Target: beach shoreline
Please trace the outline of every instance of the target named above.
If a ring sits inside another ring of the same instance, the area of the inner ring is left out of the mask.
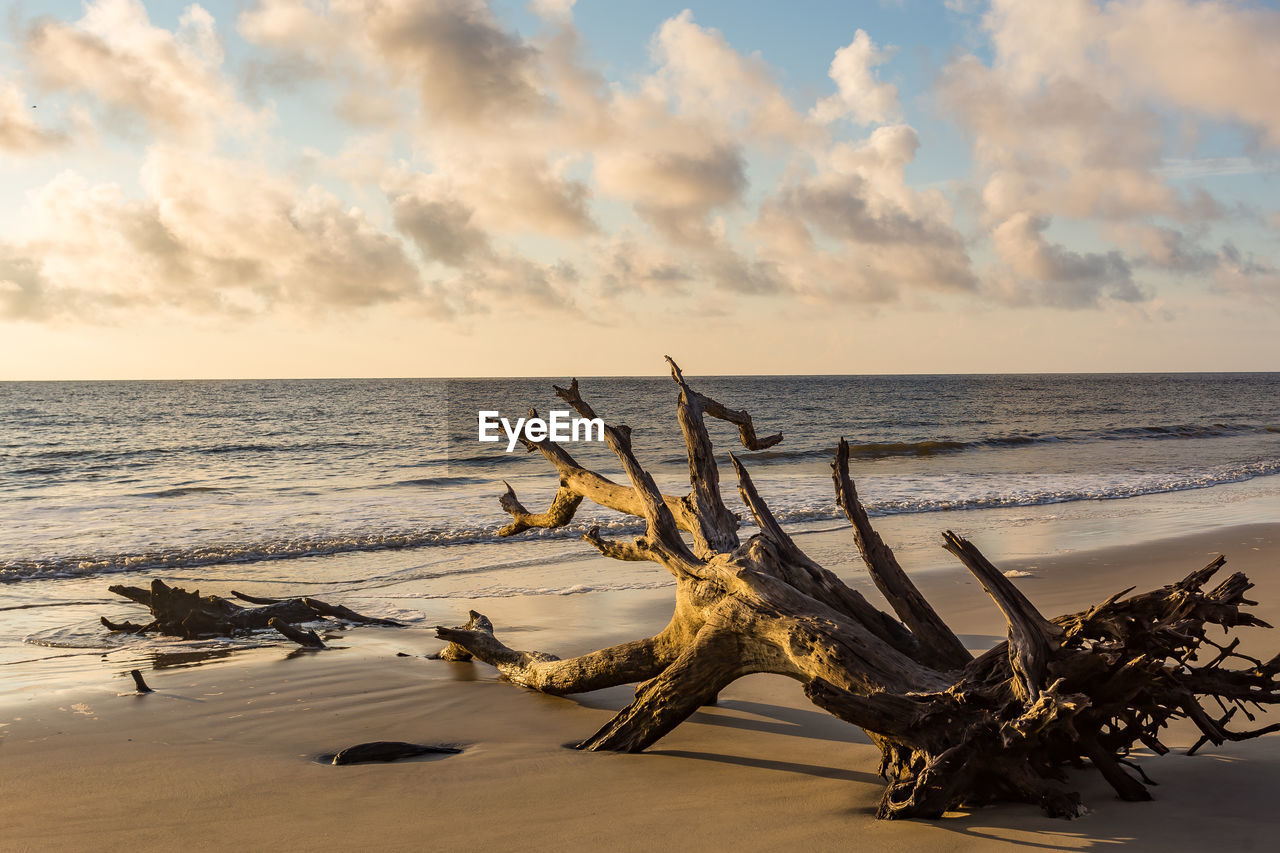
[[[301,653],[278,647],[245,651],[217,661],[147,671],[154,695],[135,696],[119,664],[79,683],[10,692],[0,703],[0,796],[11,816],[4,843],[12,849],[173,848],[204,838],[217,845],[303,849],[320,839],[349,848],[404,849],[466,844],[492,849],[659,849],[677,842],[698,849],[843,848],[855,837],[883,850],[1037,848],[1086,849],[1120,843],[1133,850],[1198,846],[1264,847],[1275,830],[1268,794],[1280,781],[1280,739],[1273,735],[1188,757],[1142,758],[1142,767],[1160,782],[1155,803],[1123,804],[1090,772],[1073,777],[1092,813],[1075,822],[1051,821],[1031,806],[996,806],[934,822],[882,823],[872,817],[883,786],[875,774],[879,755],[861,732],[810,705],[795,682],[778,676],[751,676],[729,686],[716,707],[705,708],[643,755],[584,754],[564,747],[590,734],[631,698],[624,686],[567,699],[545,696],[502,683],[490,666],[424,660],[440,643],[422,623],[410,628],[350,630],[329,652]],[[1029,572],[1016,582],[1047,616],[1080,609],[1135,583],[1140,590],[1169,584],[1225,552],[1228,571],[1245,571],[1255,583],[1256,614],[1280,625],[1280,523],[1231,526],[1152,541],[1001,563],[1001,569]],[[569,655],[658,630],[670,615],[671,589],[656,588],[605,593],[435,602],[457,612],[445,624],[461,622],[469,605],[483,610],[512,645]],[[980,650],[1003,638],[1003,622],[978,585],[960,569],[918,573],[920,589],[971,649]],[[313,760],[320,754],[374,739],[459,744],[462,755],[381,765],[331,767]],[[804,548],[850,547],[846,530],[801,536]],[[1271,655],[1278,641],[1273,631],[1245,630],[1245,647]],[[1170,745],[1190,745],[1191,731],[1173,731]]]

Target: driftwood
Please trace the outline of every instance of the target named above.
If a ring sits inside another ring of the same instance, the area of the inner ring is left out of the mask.
[[[100,621],[109,631],[139,634],[152,632],[189,639],[239,635],[268,628],[272,628],[305,648],[322,649],[327,647],[313,630],[300,628],[297,623],[313,622],[328,617],[344,623],[398,627],[402,624],[392,620],[365,616],[340,605],[333,605],[308,597],[277,599],[255,597],[232,591],[233,596],[256,606],[247,607],[215,595],[201,596],[198,590],[190,592],[154,579],[149,589],[122,585],[112,585],[108,590],[149,608],[153,617],[149,623],[139,624],[129,622],[115,623],[102,616]]]
[[[131,669],[130,674],[135,684],[136,690],[139,694],[145,694],[154,692],[152,688],[147,685],[140,670],[138,669]]]
[[[867,570],[895,614],[888,615],[804,554],[773,517],[741,461],[730,454],[740,493],[760,532],[742,542],[736,517],[724,506],[705,416],[735,423],[748,451],[775,444],[782,436],[757,441],[751,418],[692,390],[672,361],[692,489],[685,497],[664,496],[633,454],[628,426],[606,424],[605,439],[624,467],[629,484],[616,483],[578,465],[563,446],[546,441],[524,443],[544,456],[559,473],[559,489],[547,513],[526,511],[509,486],[500,503],[513,519],[503,534],[566,524],[584,499],[644,519],[647,532],[632,541],[605,540],[595,528],[582,537],[607,557],[658,563],[676,579],[674,616],[659,634],[563,661],[545,652],[512,650],[496,637],[490,620],[473,610],[465,626],[436,628],[446,645],[439,658],[488,662],[515,684],[558,696],[638,682],[635,700],[577,748],[637,752],[655,743],[736,679],[753,672],[779,673],[797,679],[813,703],[866,731],[883,755],[880,770],[888,785],[877,810],[880,818],[938,817],[950,809],[1002,800],[1036,803],[1052,816],[1073,817],[1084,811],[1078,795],[1065,786],[1065,768],[1093,766],[1124,800],[1149,800],[1146,778],[1127,757],[1135,747],[1168,752],[1158,736],[1170,720],[1189,718],[1211,744],[1251,738],[1280,728],[1280,723],[1238,732],[1227,727],[1236,715],[1280,701],[1280,655],[1266,662],[1239,653],[1236,639],[1222,645],[1206,637],[1206,627],[1270,626],[1243,610],[1250,581],[1238,572],[1212,588],[1208,583],[1226,561],[1221,557],[1170,586],[1135,596],[1128,589],[1083,612],[1048,620],[973,544],[948,531],[943,545],[975,575],[1008,622],[1008,639],[975,659],[920,593],[868,521],[849,473],[849,448],[842,439],[832,467],[835,491]],[[555,393],[584,417],[596,417],[575,382]]]
[[[403,742],[378,741],[359,744],[341,750],[335,754],[319,756],[322,761],[335,765],[347,765],[377,762],[391,762],[406,758],[418,757],[430,754],[449,755],[462,753],[461,749],[449,746],[418,744]]]

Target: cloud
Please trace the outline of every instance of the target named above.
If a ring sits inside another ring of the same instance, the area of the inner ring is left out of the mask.
[[[1270,81],[1280,77],[1280,57],[1273,47],[1280,35],[1280,12],[1208,0],[1119,0],[1104,5],[1090,0],[1068,0],[1054,5],[995,0],[983,21],[995,51],[989,65],[971,55],[961,57],[945,68],[938,86],[942,101],[974,135],[976,157],[1006,184],[993,200],[1004,207],[992,213],[1000,220],[1020,207],[1032,206],[1057,214],[1122,218],[1149,213],[1190,217],[1201,213],[1169,187],[1166,178],[1197,174],[1182,161],[1163,159],[1163,110],[1176,109],[1186,118],[1228,119],[1261,131],[1272,144],[1280,144],[1280,105]],[[1240,172],[1240,159],[1216,158],[1208,173]],[[1008,193],[1029,195],[1021,204]]]
[[[1224,244],[1219,254],[1219,262],[1213,278],[1212,287],[1214,292],[1260,304],[1271,306],[1280,304],[1280,270],[1273,264],[1244,253],[1229,242]]]
[[[103,309],[169,307],[202,312],[249,314],[285,307],[310,312],[405,302],[438,314],[448,310],[440,294],[426,285],[396,237],[378,230],[360,210],[343,206],[336,197],[316,187],[300,189],[252,164],[159,145],[150,152],[142,170],[143,198],[131,198],[116,184],[91,184],[76,174],[65,171],[29,199],[34,236],[22,244],[3,247],[8,269],[6,306],[10,316],[77,316],[83,319],[103,319]]]
[[[597,252],[595,275],[605,296],[610,297],[638,292],[650,294],[667,295],[674,293],[686,294],[697,272],[676,255],[628,235],[617,235]]]
[[[1156,171],[1161,165],[1161,125],[1156,115],[1143,107],[1116,106],[1104,93],[1074,79],[1057,79],[1024,89],[1010,68],[989,68],[972,56],[953,61],[944,71],[939,86],[939,97],[974,137],[974,155],[987,178],[982,199],[990,219],[997,222],[1027,208],[1073,217],[1119,219],[1155,214],[1178,215],[1184,202]]]
[[[1194,236],[1176,228],[1135,223],[1114,225],[1111,231],[1120,243],[1132,248],[1138,253],[1136,263],[1182,274],[1200,274],[1213,270],[1219,265],[1220,254],[1202,248],[1200,244],[1205,228],[1197,229],[1200,233]]]
[[[712,140],[690,141],[687,145],[671,145],[654,150],[628,146],[602,152],[596,155],[595,177],[602,192],[633,202],[639,213],[665,236],[680,243],[706,239],[706,217],[712,210],[737,202],[747,187],[743,153],[733,144]]]
[[[248,41],[270,50],[273,62],[298,74],[333,76],[354,74],[355,93],[386,84],[409,86],[419,98],[424,121],[466,126],[500,126],[546,107],[537,82],[537,51],[516,35],[505,30],[481,0],[387,0],[374,4],[353,0],[335,0],[322,6],[297,0],[261,0],[238,17],[239,30]]]
[[[978,212],[1002,264],[993,269],[992,289],[1021,300],[1032,282],[1035,300],[1065,307],[1091,307],[1108,298],[1131,301],[1141,297],[1130,272],[1136,266],[1183,274],[1220,268],[1220,255],[1199,245],[1206,223],[1255,213],[1222,202],[1193,180],[1197,178],[1258,170],[1243,157],[1168,158],[1165,126],[1172,115],[1194,130],[1196,121],[1226,119],[1258,133],[1272,145],[1280,141],[1280,101],[1264,95],[1272,78],[1280,76],[1280,61],[1272,47],[1280,30],[1280,13],[1211,0],[1119,0],[1104,4],[1088,0],[1069,0],[1053,5],[994,0],[982,22],[993,49],[989,62],[967,54],[947,64],[935,88],[941,102],[971,135],[980,191]],[[1104,222],[1102,230],[1136,255],[1127,258],[1119,248],[1079,253],[1049,242],[1042,236],[1050,220]]]
[[[1280,10],[1216,1],[1191,2],[1187,0],[1127,0],[1095,11],[1101,21],[1106,65],[1124,76],[1129,85],[1142,93],[1210,117],[1237,121],[1263,131],[1269,145],[1280,146],[1280,100],[1276,96],[1275,80],[1280,79]]]
[[[496,307],[519,310],[536,309],[557,313],[576,313],[578,309],[575,294],[581,284],[577,267],[567,262],[543,264],[515,253],[502,252],[480,264],[469,265],[448,285],[464,311],[471,313],[489,313]]]
[[[626,201],[663,239],[688,247],[717,243],[709,216],[740,205],[748,188],[747,160],[750,150],[785,144],[809,145],[816,139],[804,116],[793,108],[761,59],[738,54],[717,30],[699,26],[688,10],[664,22],[651,42],[654,72],[638,81],[633,90],[613,89],[597,107],[605,117],[602,133],[591,142],[594,183],[602,195]]]
[[[557,311],[576,310],[575,292],[580,286],[580,276],[576,267],[567,261],[539,262],[497,244],[488,232],[476,224],[477,213],[445,178],[417,174],[409,177],[388,192],[396,228],[416,245],[424,261],[447,268],[446,275],[435,282],[436,291],[445,295],[451,308],[461,313],[488,313],[494,304],[519,303],[523,306]]]
[[[1002,281],[1004,296],[1010,302],[1040,304],[1073,309],[1098,307],[1104,299],[1126,302],[1140,302],[1149,297],[1133,282],[1130,265],[1119,252],[1095,253],[1079,253],[1050,242],[1043,235],[1050,221],[1025,212],[1014,215],[996,227],[992,236],[996,252],[1007,267],[1008,278]]]
[[[0,245],[0,318],[32,320],[43,319],[49,312],[48,284],[45,280],[36,261],[9,247]]]
[[[894,85],[880,82],[872,69],[891,58],[893,50],[880,50],[865,31],[858,29],[851,43],[837,51],[829,69],[829,76],[837,85],[837,93],[818,102],[813,111],[814,118],[827,124],[845,117],[860,124],[883,123],[895,120],[899,112],[897,90]]]
[[[939,291],[971,291],[977,286],[963,238],[952,226],[952,209],[938,191],[919,192],[907,186],[904,171],[919,147],[918,135],[907,125],[877,127],[863,142],[832,145],[815,171],[801,179],[785,182],[763,205],[754,232],[768,249],[767,256],[782,267],[792,270],[793,289],[814,294],[815,284],[798,280],[820,278],[815,272],[806,269],[806,260],[827,252],[814,237],[815,232],[841,245],[837,257],[857,270],[858,274],[839,273],[832,279],[828,261],[823,259],[821,276],[835,282],[846,281],[860,297],[886,301],[897,298],[899,289],[915,287]],[[882,284],[871,287],[868,277],[879,276]]]
[[[34,110],[22,91],[14,82],[0,83],[0,152],[17,155],[29,155],[43,153],[65,147],[70,141],[70,136],[65,130],[45,128],[36,122]]]
[[[649,66],[624,79],[608,79],[575,26],[571,0],[536,0],[527,7],[542,20],[522,33],[480,0],[257,0],[235,18],[242,37],[229,68],[214,18],[199,5],[188,6],[171,32],[153,24],[137,0],[93,0],[78,21],[42,18],[24,27],[21,80],[48,90],[136,142],[137,172],[110,182],[65,174],[30,196],[31,236],[2,244],[4,310],[27,317],[88,316],[145,305],[229,313],[342,309],[394,304],[444,317],[485,311],[510,301],[551,311],[604,309],[630,294],[707,302],[741,296],[793,297],[822,304],[909,305],[980,300],[1075,309],[1146,300],[1148,278],[1211,274],[1227,282],[1263,282],[1268,261],[1234,258],[1209,237],[1243,212],[1200,187],[1197,178],[1257,168],[1258,158],[1201,155],[1189,130],[1175,153],[1168,139],[1170,122],[1217,118],[1240,123],[1269,145],[1272,108],[1236,67],[1256,59],[1276,16],[1207,0],[1069,0],[1053,5],[995,1],[981,23],[991,49],[951,60],[937,78],[937,99],[973,140],[972,172],[949,185],[918,182],[939,160],[916,158],[938,138],[909,126],[886,65],[895,53],[860,29],[830,58],[828,90],[805,101],[789,93],[764,55],[739,52],[721,32],[685,11],[662,22],[649,40]],[[28,155],[73,145],[83,128],[40,125],[16,84],[0,85],[0,150]],[[1212,102],[1169,56],[1162,38],[1132,39],[1162,29],[1219,88],[1239,88]],[[305,122],[270,126],[275,95],[291,110],[327,104],[321,140]],[[1196,35],[1198,26],[1231,47],[1224,52]],[[256,112],[241,101],[245,91],[269,106]]]
[[[418,92],[428,120],[436,119],[467,124],[509,122],[513,116],[535,111],[543,105],[535,78],[535,52],[517,36],[503,30],[484,3],[470,0],[404,0],[375,6],[363,31],[371,47],[397,75],[412,82]]]
[[[595,231],[597,227],[589,210],[590,190],[585,182],[566,177],[553,165],[538,157],[523,157],[513,152],[511,156],[497,157],[446,170],[454,176],[462,193],[475,205],[479,222],[486,227],[511,234],[523,232],[563,238],[580,237]]]
[[[1168,178],[1192,178],[1258,174],[1270,170],[1252,157],[1240,156],[1230,157],[1202,157],[1196,158],[1174,157],[1165,157],[1159,172]]]
[[[731,47],[719,30],[699,26],[688,9],[679,15],[664,22],[651,42],[651,51],[658,68],[647,84],[651,92],[660,92],[672,110],[685,117],[713,117],[723,132],[734,125],[755,139],[798,143],[813,139],[812,132],[779,87],[770,68],[757,56],[745,57]]]
[[[317,5],[268,0],[242,14],[239,25],[246,38],[331,78],[344,68],[351,87],[342,104],[377,86],[384,101],[398,85],[412,90],[421,112],[413,134],[424,165],[383,181],[397,226],[429,261],[459,270],[513,257],[510,239],[528,233],[565,241],[592,238],[602,229],[594,208],[622,204],[649,229],[650,248],[627,257],[615,246],[612,262],[600,248],[583,251],[582,275],[599,275],[597,293],[617,292],[625,282],[692,293],[701,287],[744,293],[785,293],[810,276],[802,251],[745,246],[726,218],[748,213],[748,164],[754,156],[787,160],[789,173],[811,175],[765,195],[771,221],[792,218],[791,230],[813,227],[850,247],[876,246],[872,268],[894,294],[901,287],[971,290],[975,284],[961,238],[948,224],[952,212],[939,193],[908,191],[903,171],[919,142],[906,126],[875,130],[867,141],[833,145],[821,120],[791,104],[762,57],[741,55],[716,29],[699,25],[688,10],[663,22],[651,40],[652,71],[625,84],[609,84],[586,62],[572,20],[545,6],[535,11],[555,16],[557,28],[536,42],[503,29],[481,3],[382,3],[371,14],[349,1]],[[859,123],[880,122],[898,113],[895,87],[876,80],[872,68],[889,57],[860,32],[831,64],[837,92],[819,111],[830,122],[844,115]],[[432,91],[437,84],[468,104],[465,109]],[[444,46],[439,33],[463,33]]]
[[[565,23],[571,20],[573,8],[577,0],[531,0],[528,6],[531,12],[545,20],[558,23]]]
[[[100,0],[86,5],[84,17],[73,24],[41,17],[25,31],[22,46],[35,81],[43,88],[87,95],[116,115],[142,118],[151,134],[207,138],[224,126],[247,126],[253,122],[253,114],[238,101],[232,88],[221,72],[223,53],[212,16],[199,5],[189,6],[182,14],[176,33],[152,25],[143,5],[137,0]]]
[[[458,268],[477,258],[491,257],[493,253],[488,234],[473,224],[474,210],[449,192],[439,181],[432,181],[425,176],[419,176],[412,187],[390,194],[394,219],[397,228],[412,239],[426,260]]]

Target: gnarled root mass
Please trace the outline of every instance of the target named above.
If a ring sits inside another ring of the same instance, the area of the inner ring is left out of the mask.
[[[679,396],[677,414],[687,447],[691,492],[681,497],[664,496],[632,452],[629,427],[606,424],[605,437],[627,474],[627,486],[580,467],[562,446],[547,441],[530,443],[559,473],[559,490],[548,513],[529,513],[509,488],[501,503],[514,520],[503,533],[567,524],[583,499],[645,519],[647,532],[632,541],[605,540],[595,528],[582,537],[607,557],[656,562],[676,578],[675,610],[670,624],[657,635],[565,660],[543,652],[510,649],[496,637],[490,620],[474,611],[465,626],[436,628],[447,644],[439,658],[489,662],[513,683],[557,696],[638,682],[634,701],[578,747],[590,750],[640,751],[653,744],[739,677],[761,671],[798,679],[812,702],[866,731],[882,752],[881,771],[888,783],[877,812],[881,818],[938,817],[950,809],[1002,800],[1036,803],[1053,816],[1074,817],[1084,810],[1078,795],[1065,787],[1065,768],[1092,765],[1125,801],[1149,799],[1148,780],[1127,756],[1136,746],[1167,753],[1160,731],[1173,719],[1189,718],[1204,735],[1198,745],[1251,738],[1280,728],[1280,723],[1238,732],[1227,724],[1280,699],[1280,656],[1264,662],[1238,652],[1238,638],[1220,645],[1206,635],[1207,627],[1270,627],[1244,610],[1250,582],[1239,572],[1211,587],[1223,558],[1162,589],[1132,596],[1129,589],[1083,612],[1048,620],[973,544],[948,531],[943,545],[975,575],[1008,622],[1008,639],[974,659],[921,594],[870,525],[850,476],[848,446],[842,439],[833,466],[834,493],[850,521],[865,566],[894,613],[885,613],[804,554],[773,517],[741,461],[730,454],[740,493],[760,532],[741,542],[737,518],[723,504],[706,415],[738,425],[743,446],[752,451],[777,443],[781,436],[757,440],[751,418],[692,390],[671,361]],[[584,417],[596,417],[575,383],[556,393]]]
[[[347,624],[401,626],[393,620],[365,616],[340,605],[333,605],[308,597],[277,599],[255,597],[232,591],[233,596],[255,606],[247,607],[216,595],[201,596],[198,590],[193,592],[169,586],[159,579],[154,579],[149,589],[120,585],[109,586],[109,591],[149,608],[153,619],[146,624],[114,623],[102,616],[100,621],[109,631],[139,634],[152,632],[191,639],[238,635],[270,627],[305,648],[325,649],[323,641],[314,631],[300,627],[298,623],[314,622],[328,617]]]

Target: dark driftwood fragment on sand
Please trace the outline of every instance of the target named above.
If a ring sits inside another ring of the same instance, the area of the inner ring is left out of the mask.
[[[1223,558],[1162,589],[1132,596],[1129,589],[1083,612],[1047,619],[972,543],[948,531],[943,544],[977,578],[1008,622],[1008,639],[974,659],[920,592],[870,525],[849,473],[849,448],[842,439],[833,466],[834,493],[850,521],[865,567],[894,612],[886,614],[802,552],[777,522],[740,460],[730,455],[740,494],[761,532],[744,542],[719,490],[719,472],[705,422],[707,415],[736,424],[747,451],[769,447],[782,437],[756,438],[751,419],[693,390],[671,361],[679,396],[677,414],[687,449],[691,492],[679,497],[663,495],[632,452],[629,427],[606,424],[605,438],[625,469],[629,484],[616,483],[577,464],[563,446],[547,441],[525,443],[548,459],[559,475],[559,489],[547,513],[528,512],[509,487],[499,503],[513,518],[503,535],[569,523],[583,499],[645,520],[647,532],[632,541],[606,540],[594,528],[582,537],[607,557],[655,562],[676,578],[675,610],[670,624],[657,635],[564,660],[544,652],[513,650],[497,638],[490,620],[474,611],[465,626],[436,628],[447,645],[438,658],[489,662],[515,684],[558,696],[637,682],[636,699],[578,748],[635,752],[654,744],[737,678],[759,671],[796,678],[814,704],[865,730],[882,752],[881,771],[888,783],[877,812],[881,818],[938,817],[950,809],[1002,800],[1035,803],[1053,816],[1074,817],[1083,811],[1079,796],[1065,786],[1065,767],[1092,765],[1124,800],[1148,800],[1147,781],[1126,758],[1135,746],[1167,753],[1158,735],[1171,719],[1189,718],[1209,743],[1248,739],[1280,728],[1280,723],[1239,732],[1227,729],[1235,711],[1280,702],[1280,656],[1264,662],[1207,638],[1206,628],[1270,627],[1247,612],[1249,580],[1239,572],[1210,587]],[[583,417],[596,417],[574,383],[555,392]],[[1209,715],[1205,700],[1222,707],[1223,717]]]
[[[277,617],[272,617],[267,625],[304,648],[318,650],[328,648],[314,630],[291,625]]]
[[[121,585],[109,586],[110,591],[149,608],[153,617],[152,622],[142,625],[129,622],[114,623],[103,617],[100,622],[110,631],[133,633],[153,632],[192,639],[220,636],[232,636],[270,627],[306,648],[324,649],[325,645],[314,631],[298,627],[298,623],[312,622],[326,618],[334,618],[340,622],[366,625],[401,626],[393,620],[364,616],[345,607],[332,605],[312,598],[268,599],[256,598],[233,592],[234,596],[259,606],[246,607],[216,595],[201,596],[199,591],[189,592],[179,587],[171,587],[156,578],[148,589]]]
[[[135,684],[137,692],[142,694],[155,692],[146,683],[142,675],[141,671],[137,669],[132,669],[130,674]]]
[[[390,762],[402,759],[430,754],[459,754],[462,750],[455,747],[397,742],[378,741],[360,744],[345,748],[332,756],[328,763],[335,765],[345,765],[376,762]]]

